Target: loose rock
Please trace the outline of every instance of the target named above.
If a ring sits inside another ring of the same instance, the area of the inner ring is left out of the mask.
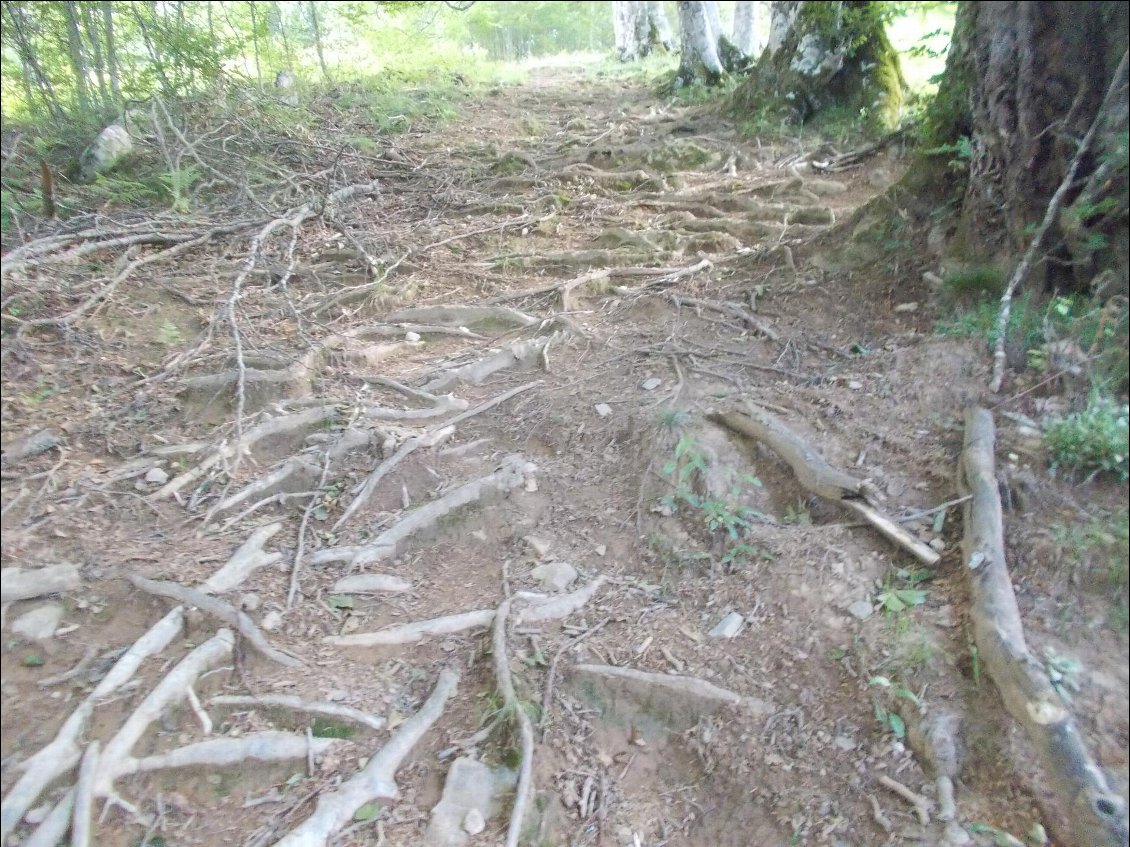
[[[260,624],[262,629],[269,632],[277,630],[282,625],[282,614],[278,611],[271,611],[264,616]]]
[[[733,638],[739,633],[744,623],[744,617],[736,612],[729,612],[708,634],[709,637],[714,639]]]
[[[169,475],[162,467],[154,467],[147,472],[144,478],[147,483],[158,485],[163,485],[168,481]]]
[[[47,640],[53,636],[62,619],[64,611],[62,604],[50,603],[30,610],[15,620],[12,625],[12,631],[25,640],[34,642]]]
[[[578,570],[567,562],[551,562],[534,568],[531,572],[531,576],[540,583],[546,591],[561,591],[569,587],[578,578]]]
[[[643,381],[641,388],[646,391],[651,391],[658,387],[662,384],[662,380],[658,378],[653,377]]]
[[[866,620],[871,617],[873,611],[872,604],[868,601],[861,600],[854,602],[848,606],[847,611],[856,618],[862,621]]]

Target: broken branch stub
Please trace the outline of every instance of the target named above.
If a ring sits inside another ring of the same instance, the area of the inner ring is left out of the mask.
[[[1039,661],[1030,652],[1025,641],[1020,614],[1005,557],[1003,515],[995,468],[995,428],[990,411],[972,406],[966,411],[964,445],[958,471],[958,485],[972,497],[964,506],[963,554],[973,602],[971,613],[978,650],[1008,712],[1022,725],[1042,761],[1066,818],[1061,825],[1067,844],[1124,847],[1130,836],[1126,801],[1110,788],[1106,776],[1086,748],[1076,722]]]

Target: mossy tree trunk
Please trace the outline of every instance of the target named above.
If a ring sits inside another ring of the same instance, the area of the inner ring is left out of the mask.
[[[832,107],[851,116],[862,115],[871,126],[889,129],[897,124],[905,87],[898,56],[886,36],[881,4],[862,0],[843,2],[799,2],[773,3],[770,43],[747,80],[735,92],[733,104],[737,112],[777,113],[798,122],[806,122]]]
[[[699,81],[712,85],[720,83],[726,72],[718,53],[718,40],[711,27],[706,3],[699,0],[680,0],[677,4],[680,24],[681,44],[681,59],[675,82],[677,88]]]
[[[1079,142],[1096,117],[1128,45],[1128,9],[1120,2],[1013,2],[962,2],[958,9],[953,41],[939,93],[927,116],[928,143],[968,178],[956,187],[961,196],[959,236],[964,247],[986,256],[1011,258],[1023,251],[1033,224],[1040,222],[1051,196],[1064,179]],[[1125,69],[1099,121],[1098,132],[1053,229],[1044,237],[1046,255],[1035,273],[1050,289],[1085,290],[1097,278],[1105,294],[1126,293],[1128,272],[1127,131],[1128,112]],[[937,187],[942,175],[933,167],[934,185],[902,184],[904,194]]]
[[[622,62],[635,61],[657,51],[670,51],[674,49],[674,41],[671,28],[661,4],[642,0],[616,0],[612,5],[615,45],[617,56]]]

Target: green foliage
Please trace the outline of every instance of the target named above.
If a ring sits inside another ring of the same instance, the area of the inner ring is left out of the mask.
[[[1006,282],[1004,274],[999,267],[989,265],[974,265],[947,273],[943,279],[943,287],[946,294],[953,299],[964,298],[981,299],[987,297],[998,298],[1004,291]]]
[[[1116,403],[1097,392],[1093,392],[1084,410],[1060,418],[1045,421],[1044,441],[1049,451],[1053,472],[1061,470],[1093,476],[1102,473],[1113,474],[1123,483],[1130,479],[1130,463],[1128,459],[1130,432],[1130,405]]]
[[[1000,304],[995,300],[984,300],[969,309],[960,312],[952,318],[939,321],[935,328],[938,334],[946,336],[983,339],[989,350],[995,345],[997,336],[997,317]],[[1022,350],[1021,362],[1029,351],[1037,348],[1045,342],[1042,310],[1036,305],[1034,297],[1027,291],[1012,301],[1007,333],[1010,342]]]
[[[679,438],[674,451],[674,458],[664,466],[663,473],[670,478],[675,491],[661,499],[661,503],[673,512],[681,510],[693,516],[707,531],[719,550],[719,562],[726,570],[733,570],[757,558],[770,558],[770,554],[750,542],[751,532],[756,523],[766,521],[767,517],[754,509],[740,502],[746,486],[761,487],[761,482],[756,477],[745,475],[734,479],[728,496],[724,500],[698,494],[693,487],[698,477],[708,472],[707,459],[690,435],[684,434]]]
[[[1075,582],[1077,573],[1081,572],[1092,586],[1103,591],[1113,589],[1121,601],[1122,614],[1126,610],[1126,594],[1130,578],[1127,567],[1130,560],[1130,511],[1124,509],[1116,513],[1099,513],[1083,521],[1054,525],[1048,530],[1056,545],[1056,560],[1067,565],[1072,570],[1071,581]]]

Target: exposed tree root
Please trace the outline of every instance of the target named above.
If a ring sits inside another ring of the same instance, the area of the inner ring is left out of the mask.
[[[265,762],[307,758],[327,753],[340,740],[331,738],[310,737],[288,732],[269,730],[249,733],[236,737],[217,738],[182,746],[166,752],[141,758],[125,757],[118,762],[113,778],[154,771],[190,767],[226,767],[252,760]]]
[[[342,578],[335,583],[332,589],[334,593],[350,594],[373,593],[399,593],[411,590],[411,583],[399,577],[383,574],[356,574]]]
[[[777,341],[781,338],[778,333],[748,311],[735,303],[704,300],[676,295],[671,295],[671,299],[677,306],[683,303],[700,308],[710,309],[739,319],[746,323],[751,329],[773,341]]]
[[[0,603],[6,603],[33,598],[49,594],[64,593],[76,590],[81,586],[81,577],[77,566],[70,564],[59,564],[36,569],[26,569],[17,567],[3,568],[0,572]]]
[[[320,795],[315,812],[305,821],[277,842],[275,847],[325,847],[331,836],[349,821],[360,806],[375,799],[396,800],[400,794],[394,778],[401,763],[415,745],[442,714],[447,701],[456,690],[459,680],[458,673],[446,668],[441,673],[432,694],[416,714],[399,725],[385,746],[370,758],[365,768],[340,786],[336,791]]]
[[[56,847],[63,841],[72,822],[75,796],[75,789],[72,787],[57,801],[45,819],[39,825],[32,834],[20,842],[21,847]]]
[[[155,624],[121,656],[103,679],[69,716],[50,743],[28,758],[20,767],[24,772],[5,796],[0,807],[0,840],[6,840],[27,811],[47,786],[76,765],[81,755],[80,740],[96,705],[131,680],[145,659],[160,652],[183,631],[184,608],[176,607]]]
[[[122,762],[126,760],[151,723],[159,720],[167,707],[187,696],[187,692],[202,673],[216,666],[230,655],[234,646],[234,637],[230,630],[222,629],[210,639],[197,647],[180,661],[150,692],[127,719],[115,735],[105,746],[94,782],[94,797],[114,797],[113,784]]]
[[[88,745],[83,754],[75,786],[71,835],[71,847],[87,847],[91,844],[94,782],[100,765],[100,742],[94,739]]]
[[[553,340],[553,336],[542,336],[532,339],[513,342],[501,349],[481,359],[449,371],[431,380],[423,386],[422,390],[431,393],[446,391],[460,384],[479,385],[491,376],[501,371],[516,367],[528,370],[535,368],[540,364],[543,350]]]
[[[685,696],[699,700],[713,702],[719,705],[745,707],[756,713],[766,713],[766,705],[762,702],[716,686],[705,680],[692,677],[647,672],[625,667],[606,665],[580,664],[572,667],[572,673],[625,681],[650,688],[658,692],[666,691],[670,694]]]
[[[598,269],[581,275],[567,281],[556,282],[530,289],[509,292],[494,298],[491,302],[496,303],[538,296],[549,293],[556,293],[560,298],[562,311],[570,311],[574,308],[571,299],[573,292],[578,289],[593,283],[601,282],[609,278],[611,272],[607,269]]]
[[[418,508],[367,544],[360,547],[351,562],[355,566],[370,564],[396,555],[398,547],[405,539],[422,530],[432,527],[443,518],[471,503],[479,501],[488,495],[504,493],[523,484],[525,478],[536,470],[536,466],[528,462],[520,455],[515,454],[505,458],[498,470],[487,476],[465,484]]]
[[[306,701],[296,696],[284,695],[261,695],[255,696],[233,695],[216,695],[209,700],[210,704],[220,706],[250,707],[267,709],[282,708],[304,713],[327,716],[352,722],[372,730],[382,730],[385,725],[384,719],[351,707],[335,703]]]
[[[915,537],[896,522],[866,502],[864,498],[868,491],[866,483],[830,466],[816,450],[767,411],[747,403],[748,415],[737,412],[710,412],[707,418],[734,431],[763,442],[781,457],[792,469],[798,480],[806,490],[857,512],[883,535],[928,565],[936,564],[940,557],[938,553]]]
[[[150,580],[135,574],[128,574],[127,579],[136,587],[148,593],[169,598],[198,608],[223,622],[235,627],[254,649],[266,658],[292,668],[303,667],[303,663],[294,657],[271,646],[259,628],[246,613],[200,590],[187,587],[171,582]]]
[[[325,643],[337,646],[365,647],[372,646],[389,646],[415,643],[427,636],[451,634],[490,625],[495,615],[495,609],[484,609],[400,625],[373,632],[356,633],[340,636],[328,636],[323,639]]]
[[[448,327],[465,327],[469,329],[476,327],[495,329],[514,329],[530,327],[540,323],[540,319],[509,308],[493,306],[464,306],[452,305],[409,308],[398,311],[386,316],[385,321],[389,323],[412,322],[419,322]]]
[[[241,546],[233,554],[225,565],[201,584],[199,590],[205,593],[224,593],[240,586],[254,571],[281,561],[282,553],[269,553],[264,550],[265,543],[284,527],[280,521],[256,529]]]
[[[1076,722],[1040,663],[1029,651],[1005,557],[1003,516],[995,468],[995,430],[991,412],[973,406],[966,411],[964,447],[958,469],[958,485],[973,498],[965,504],[963,550],[973,601],[971,613],[979,652],[1008,712],[1022,725],[1040,757],[1066,817],[1057,828],[1064,843],[1094,845],[1126,845],[1129,835],[1126,800],[1111,789],[1106,777],[1085,746]]]
[[[210,455],[192,468],[172,479],[151,496],[155,499],[163,499],[178,493],[184,488],[202,478],[209,470],[229,460],[248,454],[257,443],[268,438],[272,440],[287,436],[294,437],[336,416],[336,408],[330,404],[311,408],[303,411],[266,420],[246,431],[232,444],[223,444]]]

